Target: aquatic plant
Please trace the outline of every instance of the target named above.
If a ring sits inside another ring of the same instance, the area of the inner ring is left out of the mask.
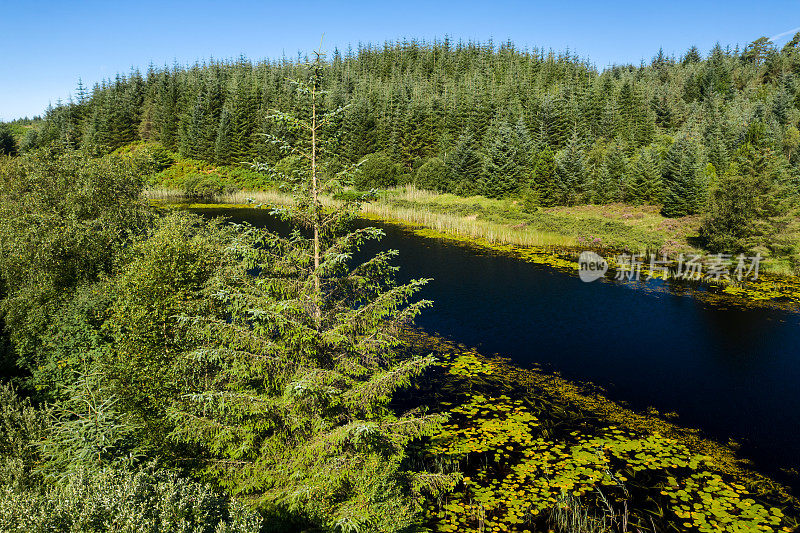
[[[502,358],[490,358],[436,339],[443,374],[435,379],[437,391],[447,393],[449,400],[441,403],[451,416],[448,425],[425,446],[430,459],[446,463],[459,463],[465,474],[461,483],[443,500],[429,503],[427,511],[431,526],[441,532],[471,531],[524,532],[555,526],[562,531],[658,531],[670,529],[704,531],[792,531],[796,524],[796,502],[782,493],[766,494],[758,490],[758,476],[749,477],[728,454],[709,444],[707,454],[697,449],[703,447],[700,437],[684,439],[670,430],[670,423],[654,421],[643,423],[636,416],[629,417],[636,430],[625,424],[608,423],[615,418],[592,412],[590,399],[580,404],[585,410],[573,413],[568,405],[578,393],[565,386],[561,405],[551,403],[559,391],[527,388],[524,383],[561,382],[560,378],[514,367]],[[419,343],[424,334],[415,334]],[[598,403],[611,403],[601,398]]]

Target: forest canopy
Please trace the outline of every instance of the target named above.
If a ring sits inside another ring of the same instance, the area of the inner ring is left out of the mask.
[[[762,37],[741,50],[715,46],[705,58],[694,46],[681,57],[670,57],[659,51],[648,64],[612,66],[601,71],[585,60],[567,53],[518,49],[512,44],[414,40],[333,51],[327,63],[324,102],[326,109],[343,109],[337,116],[331,145],[344,161],[363,162],[364,170],[355,179],[359,188],[382,187],[412,183],[441,192],[492,197],[523,197],[532,206],[621,203],[663,205],[664,216],[704,215],[708,219],[703,228],[708,249],[733,252],[771,244],[783,223],[773,217],[793,213],[798,191],[800,99],[800,33],[780,49]],[[241,165],[255,160],[286,170],[293,162],[263,136],[292,136],[291,131],[267,118],[275,112],[298,112],[304,109],[290,82],[302,71],[303,61],[283,59],[254,62],[241,59],[137,70],[88,88],[79,83],[74,100],[49,108],[40,127],[29,128],[18,144],[22,151],[55,142],[102,155],[136,141],[155,141],[181,156],[218,165]],[[744,206],[734,200],[740,182],[759,199]]]

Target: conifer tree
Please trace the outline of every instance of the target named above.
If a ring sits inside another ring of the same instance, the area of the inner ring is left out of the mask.
[[[215,156],[214,161],[220,164],[228,164],[231,162],[233,153],[232,144],[232,136],[233,138],[231,112],[227,105],[222,112],[216,138],[214,152]]]
[[[631,167],[632,178],[628,195],[629,201],[637,205],[647,204],[651,205],[660,203],[660,193],[662,188],[660,171],[657,154],[651,149],[647,148],[642,148],[636,155]]]
[[[558,181],[561,191],[561,203],[568,205],[574,205],[581,202],[585,198],[587,191],[586,174],[584,154],[576,134],[568,143],[564,149],[557,154],[557,169]]]
[[[307,119],[275,110],[270,117],[295,133],[292,144],[273,137],[269,140],[304,158],[306,170],[295,184],[296,205],[276,212],[294,222],[298,229],[285,237],[251,227],[228,250],[231,255],[204,290],[210,305],[219,311],[213,318],[185,317],[198,348],[184,355],[186,378],[194,390],[175,404],[172,416],[177,425],[174,438],[201,446],[207,452],[207,475],[233,492],[247,495],[267,510],[283,509],[303,516],[313,527],[359,531],[397,531],[409,527],[419,512],[418,490],[442,485],[450,478],[433,474],[418,476],[404,463],[409,442],[439,429],[441,418],[417,412],[397,414],[388,406],[392,395],[431,364],[432,358],[400,356],[398,330],[429,303],[423,300],[408,303],[426,280],[413,280],[405,285],[394,285],[393,251],[381,252],[359,264],[352,256],[365,242],[381,238],[378,228],[347,229],[358,207],[351,202],[325,210],[319,195],[340,191],[342,175],[332,174],[327,129],[342,108],[324,111],[322,86],[324,66],[319,52],[305,80],[295,82],[299,95],[307,102]]]
[[[0,123],[0,155],[17,155],[17,145],[10,128],[8,124]]]
[[[622,149],[617,143],[610,145],[606,153],[605,165],[606,176],[608,181],[606,185],[609,189],[603,194],[609,201],[625,201],[628,189],[629,173],[628,162]]]
[[[445,162],[451,171],[453,181],[448,188],[448,192],[453,192],[467,195],[476,193],[478,185],[482,172],[482,159],[481,154],[476,150],[474,138],[471,133],[467,131],[461,134],[453,150],[449,153]]]
[[[254,140],[255,127],[254,117],[258,116],[258,110],[256,96],[247,71],[237,77],[234,81],[234,86],[230,100],[230,129],[229,133],[230,141],[230,156],[232,161],[240,164],[253,159],[252,147]]]
[[[716,179],[710,188],[708,213],[704,219],[701,232],[709,249],[723,253],[731,253],[751,251],[755,248],[764,246],[786,221],[781,219],[791,215],[796,199],[784,177],[786,172],[781,169],[782,164],[768,148],[759,148],[746,143],[733,154],[733,160],[727,171]]]
[[[484,163],[484,171],[477,189],[484,195],[493,198],[500,198],[517,192],[522,184],[524,179],[526,153],[523,152],[522,139],[517,138],[517,131],[505,122],[501,122],[494,124],[487,138],[488,143]]]
[[[686,138],[681,138],[671,145],[667,153],[662,173],[662,178],[664,186],[663,207],[662,212],[666,217],[680,217],[698,213],[703,206],[705,197],[705,186],[700,168],[699,157],[694,142]]]
[[[544,207],[551,207],[557,205],[561,197],[561,193],[558,182],[557,168],[554,154],[548,146],[540,154],[533,173],[533,188],[537,193],[539,204]]]

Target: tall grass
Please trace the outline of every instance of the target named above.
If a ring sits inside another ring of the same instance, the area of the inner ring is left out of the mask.
[[[185,195],[183,190],[165,187],[152,187],[145,190],[143,194],[145,198],[152,200],[168,202],[176,202],[176,203],[185,201]]]
[[[570,247],[576,244],[575,238],[516,225],[503,224],[479,219],[474,216],[462,216],[431,212],[423,207],[400,207],[378,201],[362,205],[362,211],[382,219],[397,220],[420,225],[438,232],[471,239],[481,239],[492,243],[539,247]]]
[[[443,199],[468,202],[472,200],[449,195],[440,195],[436,193],[408,186],[391,190],[381,195],[377,201],[362,204],[362,212],[381,219],[417,225],[442,233],[468,239],[480,239],[493,243],[537,247],[567,247],[576,245],[575,238],[519,225],[501,223],[479,219],[473,215],[462,216],[452,214],[433,212],[425,208],[424,204]],[[249,190],[215,195],[212,202],[239,205],[287,205],[293,202],[292,196],[277,190]],[[183,197],[180,191],[163,188],[154,188],[146,192],[148,199],[179,202]],[[391,198],[413,201],[421,205],[411,207],[394,205],[388,200]],[[329,197],[322,197],[323,205],[331,207],[337,205],[337,201]]]

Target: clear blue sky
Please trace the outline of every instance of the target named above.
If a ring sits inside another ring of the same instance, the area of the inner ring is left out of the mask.
[[[774,36],[800,27],[800,1],[746,1],[706,2],[699,0],[592,2],[559,0],[518,2],[494,1],[427,2],[414,0],[355,2],[185,1],[72,1],[0,0],[0,121],[41,113],[48,104],[73,93],[79,77],[89,86],[102,79],[150,64],[190,63],[209,58],[232,58],[243,54],[252,59],[295,55],[315,48],[324,32],[326,49],[364,43],[415,37],[429,39],[449,35],[452,40],[512,40],[520,47],[540,47],[572,51],[602,67],[614,63],[637,63],[651,58],[661,46],[667,54],[681,55],[690,45],[697,45],[705,53],[718,41],[724,45],[744,45],[761,36]],[[791,38],[791,33],[776,39],[777,45]]]

